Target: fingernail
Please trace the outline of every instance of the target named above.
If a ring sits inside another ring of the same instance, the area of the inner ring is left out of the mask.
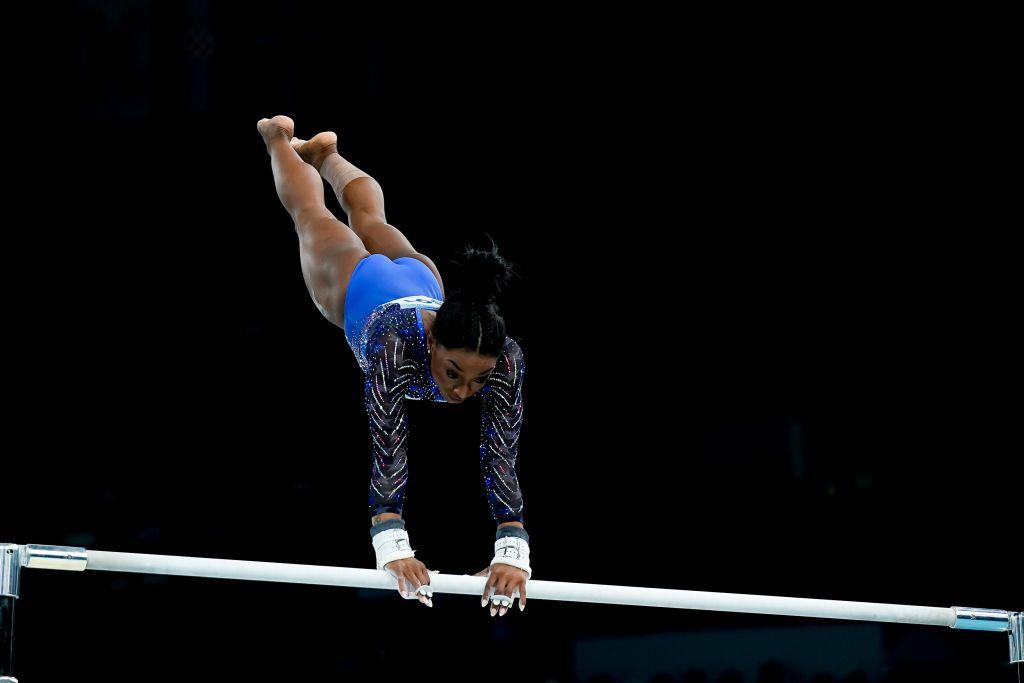
[[[487,605],[487,602],[486,598],[481,598],[481,606],[484,607]]]
[[[519,608],[521,612],[525,610],[525,606],[524,604],[520,602],[519,604]]]
[[[500,611],[500,616],[504,616],[506,613],[508,608],[502,607]]]
[[[427,604],[428,607],[433,607],[432,600],[428,600],[426,604]]]
[[[495,616],[496,612],[496,610],[493,606],[490,611],[490,616]]]

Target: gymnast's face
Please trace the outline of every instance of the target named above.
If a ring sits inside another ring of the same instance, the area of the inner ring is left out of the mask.
[[[481,355],[468,349],[450,349],[439,344],[429,334],[428,339],[428,347],[430,351],[430,366],[432,375],[447,402],[462,403],[483,388],[497,361],[497,357]]]

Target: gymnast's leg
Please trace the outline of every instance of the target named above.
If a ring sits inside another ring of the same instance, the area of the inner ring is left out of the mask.
[[[285,115],[258,121],[258,129],[263,137],[270,155],[275,184],[280,201],[292,218],[299,239],[301,268],[308,291],[322,314],[338,327],[344,327],[344,302],[349,280],[357,262],[370,255],[357,234],[334,216],[325,204],[323,183],[315,170],[302,160],[290,144],[294,130],[294,121]]]
[[[416,251],[403,233],[388,223],[385,216],[383,191],[378,182],[343,158],[337,151],[337,135],[332,132],[323,132],[307,141],[293,138],[292,145],[303,159],[317,170],[332,187],[343,209],[348,216],[350,225],[369,252],[382,254],[393,260],[402,257],[410,257],[420,260],[434,273],[443,294],[444,288],[441,276],[436,266],[430,258]]]

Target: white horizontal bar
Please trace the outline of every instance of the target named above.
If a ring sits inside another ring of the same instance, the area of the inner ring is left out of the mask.
[[[551,600],[806,617],[954,627],[956,619],[954,607],[946,608],[816,599],[767,596],[534,580],[527,583],[527,599]],[[95,551],[89,550],[87,569],[92,570],[323,585],[393,590],[397,587],[396,580],[382,570],[202,558]],[[482,596],[486,579],[482,577],[431,574],[430,582],[434,593]]]

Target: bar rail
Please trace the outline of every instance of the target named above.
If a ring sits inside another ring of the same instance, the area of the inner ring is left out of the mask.
[[[547,600],[832,619],[949,627],[956,629],[1006,632],[1010,634],[1011,661],[1022,662],[1021,629],[1021,612],[963,607],[938,607],[684,590],[537,580],[531,579],[527,585],[530,600]],[[382,570],[225,559],[112,552],[72,547],[35,545],[17,546],[2,544],[0,549],[14,548],[21,566],[32,569],[121,572],[221,579],[291,583],[371,589],[394,590],[398,584],[391,575]],[[433,593],[481,596],[486,580],[483,576],[432,574],[430,580]],[[16,576],[7,583],[18,584]]]

